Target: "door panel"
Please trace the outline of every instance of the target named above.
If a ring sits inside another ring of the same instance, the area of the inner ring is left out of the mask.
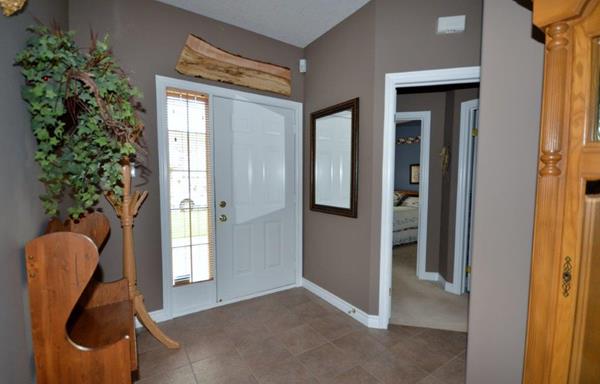
[[[215,186],[216,202],[225,202],[225,207],[217,206],[217,290],[219,300],[227,301],[295,283],[296,216],[295,209],[294,172],[295,166],[294,149],[294,110],[215,96],[213,100],[213,116],[215,136]]]
[[[600,223],[600,195],[586,196],[585,205],[585,213],[584,236],[582,255],[582,269],[581,284],[578,301],[578,309],[576,319],[576,328],[573,354],[572,375],[571,383],[600,383],[600,367],[598,353],[600,349],[600,330],[598,326],[600,322],[600,272]]]

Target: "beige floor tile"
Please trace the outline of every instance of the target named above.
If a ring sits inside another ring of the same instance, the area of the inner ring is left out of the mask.
[[[368,334],[382,344],[387,347],[391,347],[401,341],[411,337],[423,331],[423,328],[418,328],[402,326],[390,324],[387,330],[378,329],[366,328],[362,331]]]
[[[291,353],[287,350],[281,341],[274,337],[272,337],[259,342],[247,344],[237,348],[240,354],[252,370],[255,376],[259,379],[269,373],[274,366],[292,357]]]
[[[374,338],[362,331],[357,331],[341,337],[342,338],[337,339],[332,342],[334,345],[348,353],[353,358],[360,361],[365,361],[370,359],[377,355],[388,352],[386,348]]]
[[[446,384],[464,384],[466,379],[466,362],[464,357],[457,357],[438,369],[432,373],[432,377],[433,376]]]
[[[381,383],[380,381],[370,374],[363,368],[359,366],[352,369],[341,374],[337,376],[332,380],[327,383],[321,383],[324,384],[377,384]]]
[[[320,384],[310,373],[310,371],[294,358],[289,358],[285,362],[276,365],[266,374],[259,379],[259,384]]]
[[[430,330],[423,333],[402,341],[393,346],[391,350],[394,354],[400,357],[407,357],[415,360],[420,367],[430,373],[437,369],[448,362],[460,353],[457,342],[451,345],[444,345],[448,342],[446,337],[441,337],[437,334],[428,333]]]
[[[351,357],[350,355],[331,344],[326,344],[322,346],[306,352],[298,356],[298,360],[315,376],[321,381],[321,379],[330,380],[334,378],[338,375],[358,365],[356,360]]]
[[[270,319],[264,323],[268,330],[274,334],[282,333],[299,326],[304,325],[304,320],[300,316],[287,310],[279,314]]]
[[[228,353],[235,350],[235,346],[232,340],[223,332],[219,332],[211,335],[205,335],[182,340],[184,344],[184,347],[189,357],[190,362],[194,363],[194,362],[214,356]]]
[[[432,375],[430,375],[418,382],[418,384],[446,384],[446,383],[437,378]]]
[[[348,316],[343,314],[333,313],[328,315],[309,321],[309,325],[324,337],[330,340],[334,340],[340,337],[364,327],[360,324]]]
[[[139,373],[140,379],[143,379],[168,372],[184,366],[189,365],[189,361],[184,349],[172,350],[164,348],[160,348],[139,354]]]
[[[147,378],[135,383],[139,384],[197,384],[194,375],[192,371],[191,366],[187,365],[186,366],[170,371]]]
[[[362,365],[363,368],[383,383],[388,384],[413,384],[417,383],[428,375],[428,373],[419,367],[416,362],[408,358],[400,358],[391,354],[382,354]]]
[[[304,321],[309,321],[323,317],[328,315],[332,313],[332,311],[317,303],[313,301],[310,301],[305,303],[295,306],[290,309],[291,312],[297,315]]]
[[[141,384],[252,384],[291,383],[323,384],[386,383],[455,384],[464,383],[466,339],[465,333],[413,327],[391,325],[389,330],[369,329],[302,288],[298,288],[251,300],[213,309],[159,324],[165,332],[182,343],[184,348],[177,350],[167,350],[144,330],[139,333],[138,338]]]
[[[327,340],[308,325],[301,325],[301,326],[291,329],[277,336],[279,340],[281,340],[286,347],[294,356],[327,343]]]
[[[199,384],[212,384],[235,381],[244,382],[253,382],[252,372],[245,362],[236,351],[231,351],[226,353],[213,356],[196,362],[192,364],[193,370]]]

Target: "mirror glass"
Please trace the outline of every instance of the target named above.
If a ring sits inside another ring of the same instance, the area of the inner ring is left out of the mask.
[[[323,212],[348,216],[356,217],[356,180],[357,176],[356,151],[358,104],[358,100],[356,99],[311,114],[311,209]]]

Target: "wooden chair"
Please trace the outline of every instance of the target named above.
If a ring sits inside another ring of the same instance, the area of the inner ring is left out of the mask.
[[[103,383],[131,383],[131,374],[137,367],[132,303],[129,297],[127,280],[123,279],[110,283],[96,282],[93,278],[99,260],[97,244],[102,245],[109,232],[108,220],[98,212],[77,223],[69,222],[62,225],[58,221],[51,222],[47,230],[51,233],[31,241],[26,247],[26,256],[35,358],[38,384]],[[88,236],[75,232],[85,232]]]

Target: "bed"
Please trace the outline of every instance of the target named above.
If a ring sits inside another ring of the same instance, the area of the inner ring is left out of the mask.
[[[393,246],[414,243],[418,241],[419,202],[418,193],[410,191],[395,191],[394,196],[393,219]]]

